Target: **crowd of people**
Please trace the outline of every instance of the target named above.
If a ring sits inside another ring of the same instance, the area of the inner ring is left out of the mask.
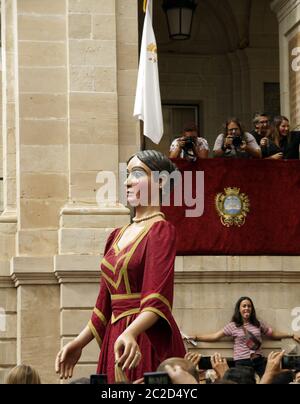
[[[277,116],[271,121],[270,117],[264,113],[256,113],[253,119],[253,130],[250,132],[245,131],[240,120],[236,118],[230,118],[224,123],[222,133],[218,135],[213,148],[213,155],[217,158],[248,158],[261,159],[284,160],[299,159],[300,136],[300,132],[290,131],[290,126],[289,119],[284,116]],[[198,127],[194,124],[188,124],[183,130],[182,137],[175,139],[172,143],[170,149],[170,158],[174,159],[181,158],[190,161],[208,158],[210,148],[207,140],[203,137],[199,136]]]

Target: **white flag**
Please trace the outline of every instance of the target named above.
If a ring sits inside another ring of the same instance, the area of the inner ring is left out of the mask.
[[[158,144],[162,138],[163,132],[163,122],[161,102],[159,81],[158,66],[157,46],[152,24],[152,0],[148,0],[147,5],[143,31],[138,78],[134,111],[134,116],[144,121],[144,135],[151,139],[154,143]]]

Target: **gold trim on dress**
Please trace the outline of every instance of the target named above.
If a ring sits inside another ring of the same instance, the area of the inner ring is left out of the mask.
[[[105,327],[107,325],[107,321],[103,313],[96,307],[95,307],[93,311],[94,311],[95,315],[101,320]]]
[[[141,305],[143,305],[147,300],[152,299],[157,299],[161,301],[167,306],[170,311],[172,311],[172,309],[170,304],[167,298],[166,299],[163,295],[156,293],[152,293],[141,300]]]
[[[113,324],[115,323],[122,318],[126,317],[133,314],[139,314],[140,310],[140,308],[133,308],[135,309],[131,309],[122,313],[116,317],[115,317],[113,313],[111,319],[111,324]]]
[[[102,341],[98,333],[91,320],[89,320],[88,325],[88,326],[90,330],[97,342],[100,348],[101,348],[102,342]]]
[[[170,327],[171,327],[171,324],[170,323],[164,314],[158,309],[150,306],[150,307],[143,308],[143,309],[140,313],[146,312],[148,311],[153,312],[161,317],[165,320],[166,320]]]
[[[119,294],[111,295],[111,300],[121,300],[126,299],[124,300],[131,299],[136,299],[141,298],[141,293],[135,293],[133,294]]]
[[[131,294],[131,290],[127,272],[127,268],[130,260],[139,244],[142,240],[148,233],[155,222],[146,226],[145,227],[131,248],[126,254],[126,257],[123,265],[121,269],[120,270],[118,278],[116,282],[113,280],[106,274],[102,271],[102,275],[111,286],[116,290],[119,288],[123,275],[124,277],[124,281],[126,290],[126,294]],[[106,266],[105,264],[104,262],[104,266]]]
[[[120,230],[120,231],[113,243],[113,246],[115,253],[119,253],[122,249],[121,250],[118,246],[118,242],[124,233],[126,229],[131,225],[129,224],[125,226]],[[131,244],[129,244],[125,247],[123,249],[127,247],[129,245]]]
[[[102,264],[114,274],[115,272],[115,268],[103,257],[101,264]]]
[[[118,247],[118,243],[126,230],[130,225],[130,224],[127,225],[123,227],[116,238],[113,243],[114,250],[117,254],[119,253],[128,247],[133,243],[135,243],[144,232],[151,228],[154,223],[157,223],[155,222],[154,222],[147,225],[134,237],[132,241],[131,241],[123,247],[121,248]]]

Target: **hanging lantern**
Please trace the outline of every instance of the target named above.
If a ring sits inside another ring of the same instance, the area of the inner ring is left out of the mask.
[[[169,34],[170,38],[176,40],[185,40],[191,38],[191,33],[194,14],[197,4],[196,0],[163,0],[163,4],[162,7],[166,14],[168,26]]]

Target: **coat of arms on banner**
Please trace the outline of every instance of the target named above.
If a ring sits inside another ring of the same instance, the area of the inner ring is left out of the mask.
[[[250,211],[250,204],[248,196],[244,193],[240,193],[240,188],[230,188],[224,188],[224,193],[218,193],[215,199],[216,208],[220,217],[222,224],[227,227],[236,226],[240,227],[244,225],[247,215]]]

